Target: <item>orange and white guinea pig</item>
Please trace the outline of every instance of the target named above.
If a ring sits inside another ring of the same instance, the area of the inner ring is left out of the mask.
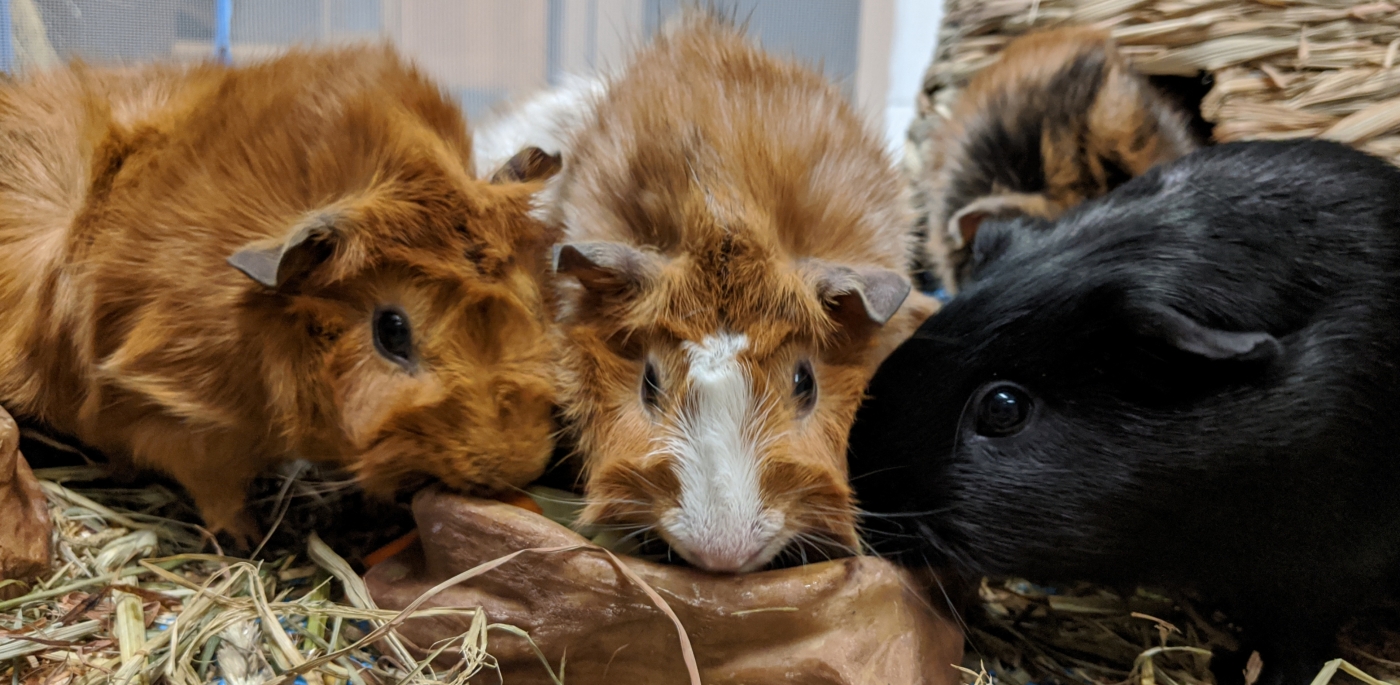
[[[912,290],[908,274],[913,246],[904,186],[878,134],[866,126],[841,93],[813,69],[763,52],[728,22],[690,12],[594,93],[555,114],[578,117],[563,148],[563,168],[540,196],[538,214],[564,236],[554,253],[563,334],[561,404],[584,459],[587,504],[582,521],[654,532],[693,565],[720,573],[762,569],[782,553],[851,551],[859,544],[845,457],[847,434],[867,381],[884,356],[936,308],[934,301]]]

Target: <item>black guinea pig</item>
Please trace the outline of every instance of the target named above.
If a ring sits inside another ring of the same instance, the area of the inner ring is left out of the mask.
[[[1351,611],[1390,596],[1400,575],[1400,171],[1371,156],[1325,141],[1233,143],[1203,149],[1153,170],[1051,222],[989,223],[977,237],[976,272],[968,286],[886,360],[871,383],[850,439],[850,469],[875,549],[909,563],[948,564],[973,574],[1190,588],[1229,611],[1264,660],[1263,683],[1309,683],[1333,650],[1336,630]],[[1221,681],[1242,679],[1233,668]]]

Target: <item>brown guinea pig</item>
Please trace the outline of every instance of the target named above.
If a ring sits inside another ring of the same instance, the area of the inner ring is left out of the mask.
[[[1028,34],[1011,41],[999,55],[999,60],[977,72],[955,101],[947,121],[935,132],[923,178],[916,179],[928,199],[929,221],[927,248],[945,288],[952,295],[969,276],[973,239],[983,219],[1023,215],[1050,220],[1082,201],[1099,196],[1157,164],[1180,157],[1196,147],[1188,117],[1128,65],[1105,31],[1084,27],[1067,27]]]
[[[784,550],[853,550],[857,541],[845,460],[846,436],[866,383],[880,362],[936,305],[911,289],[908,273],[912,249],[903,184],[878,135],[867,128],[840,92],[813,70],[763,53],[727,22],[690,12],[679,26],[639,52],[619,76],[611,80],[565,151],[562,172],[553,179],[542,210],[565,237],[554,250],[564,334],[561,401],[584,458],[587,500],[583,521],[653,531],[684,559],[707,570],[735,573],[762,568]]]
[[[12,413],[74,437],[110,456],[119,472],[150,468],[172,476],[189,491],[209,526],[247,541],[257,530],[243,507],[249,479],[268,466],[296,457],[348,466],[371,493],[386,493],[419,473],[471,491],[525,484],[542,471],[552,447],[551,297],[541,289],[550,236],[528,213],[538,183],[490,184],[471,175],[471,140],[459,108],[389,49],[356,48],[291,54],[249,67],[195,66],[105,70],[76,67],[25,77],[0,89],[0,403]]]

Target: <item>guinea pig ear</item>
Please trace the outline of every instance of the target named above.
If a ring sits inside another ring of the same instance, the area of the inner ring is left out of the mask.
[[[546,180],[556,174],[562,167],[562,155],[546,153],[536,146],[522,149],[495,171],[490,179],[491,183],[523,182]]]
[[[265,287],[277,289],[326,260],[334,249],[333,242],[338,235],[336,224],[341,218],[338,212],[318,211],[295,224],[285,239],[254,242],[246,245],[227,259],[227,263]]]
[[[661,269],[660,257],[622,243],[601,241],[556,244],[553,253],[553,268],[556,274],[576,277],[582,286],[591,291],[614,291],[638,287],[655,278]]]
[[[1136,330],[1141,334],[1164,341],[1183,351],[1212,360],[1222,360],[1266,363],[1278,357],[1282,351],[1282,346],[1276,338],[1267,332],[1239,332],[1210,328],[1168,306],[1159,304],[1146,304],[1138,306],[1134,315]]]
[[[960,210],[951,217],[948,223],[947,230],[948,235],[952,238],[956,249],[973,244],[983,221],[990,217],[987,212],[977,210],[971,205]]]
[[[973,244],[982,225],[987,219],[1007,219],[1019,216],[1026,216],[1052,219],[1059,213],[1046,197],[1038,194],[1008,193],[981,197],[957,210],[950,218],[946,227],[947,234],[952,241],[955,250]]]
[[[875,267],[860,266],[854,267],[826,263],[819,260],[807,260],[806,268],[816,274],[816,290],[819,297],[830,304],[834,318],[843,322],[862,320],[883,326],[899,309],[913,288],[908,278],[897,271]]]

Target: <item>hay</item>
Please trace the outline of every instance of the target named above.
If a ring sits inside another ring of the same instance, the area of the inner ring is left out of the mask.
[[[968,646],[962,669],[967,683],[1018,685],[1057,683],[1092,685],[1209,685],[1216,682],[1210,670],[1212,650],[1238,650],[1237,630],[1223,614],[1201,615],[1188,597],[1170,597],[1140,588],[1126,598],[1109,589],[1086,585],[1051,590],[1017,579],[995,582],[984,579],[979,589],[981,615],[969,617]],[[1400,682],[1400,659],[1400,637],[1400,633],[1387,627],[1397,625],[1400,608],[1391,607],[1356,618],[1339,636],[1342,656],[1323,665],[1312,685],[1355,683],[1395,685]],[[1261,664],[1256,655],[1251,667],[1256,678]]]
[[[373,510],[342,473],[294,463],[257,480],[249,507],[270,533],[248,559],[224,555],[215,537],[193,522],[199,518],[185,498],[159,483],[124,488],[105,479],[107,472],[78,451],[43,435],[24,432],[29,445],[78,457],[84,465],[35,469],[55,523],[55,567],[47,577],[0,604],[0,680],[51,685],[176,683],[365,685],[381,682],[461,685],[497,666],[487,650],[489,632],[507,632],[535,646],[528,633],[514,626],[492,623],[477,607],[419,609],[438,592],[512,562],[516,557],[571,551],[578,546],[520,550],[465,571],[426,592],[402,611],[379,610],[355,567],[320,538],[327,533],[362,560],[375,547],[400,534],[405,520]],[[619,538],[615,530],[581,528],[580,532],[604,548],[615,564],[675,625],[691,682],[699,683],[698,666],[685,630],[665,600],[615,556],[613,550],[640,552],[637,541]],[[429,646],[418,660],[393,629],[408,618],[467,615],[469,630]],[[584,501],[572,493],[536,486],[527,491],[550,519],[572,526]],[[563,685],[564,663],[552,666],[536,646],[543,670],[556,685]],[[451,670],[437,671],[431,664],[445,653],[458,657]],[[366,534],[353,523],[371,520],[378,534]],[[5,581],[11,595],[20,582]]]
[[[1141,590],[1126,599],[1105,589],[1085,586],[1054,592],[1017,579],[994,584],[984,580],[979,592],[985,614],[969,631],[969,660],[975,659],[1001,682],[1019,685],[1048,678],[1064,682],[1096,684],[1154,682],[1200,685],[1214,682],[1209,669],[1211,648],[1239,646],[1221,620],[1204,620],[1188,606],[1166,597]]]
[[[0,680],[71,685],[94,683],[203,683],[219,680],[228,684],[282,682],[366,685],[373,682],[460,683],[494,665],[485,647],[488,630],[506,630],[527,637],[512,627],[489,625],[484,614],[470,608],[439,608],[402,612],[376,609],[353,567],[312,532],[305,540],[306,558],[282,551],[258,561],[219,554],[213,538],[196,525],[165,515],[166,510],[187,511],[180,498],[164,487],[76,489],[68,483],[101,480],[103,471],[95,465],[35,470],[49,499],[55,527],[56,566],[51,574],[14,599],[0,601]],[[471,631],[433,646],[425,660],[417,661],[390,628],[409,617],[471,614]],[[461,655],[460,664],[447,672],[435,671],[428,662],[449,649]],[[286,518],[290,505],[283,503],[279,517]]]
[[[120,488],[101,481],[99,466],[37,469],[56,524],[56,569],[22,596],[0,602],[0,681],[62,685],[178,683],[364,685],[381,682],[465,684],[475,674],[496,681],[486,639],[492,630],[530,638],[516,627],[494,624],[473,608],[409,608],[402,612],[377,609],[353,566],[315,532],[288,531],[271,537],[259,561],[222,555],[181,496],[159,484]],[[1020,581],[982,582],[976,616],[968,616],[968,651],[963,667],[968,683],[1045,683],[1201,685],[1213,682],[1208,669],[1210,648],[1233,646],[1230,629],[1222,617],[1202,618],[1187,604],[1141,590],[1126,599],[1106,590],[1086,586],[1052,591]],[[343,485],[297,469],[266,478],[257,489],[273,495],[253,501],[260,518],[321,525],[336,508],[328,503]],[[1343,654],[1351,660],[1330,662],[1315,685],[1342,681],[1346,673],[1370,685],[1400,682],[1400,655],[1389,635],[1365,634]],[[431,646],[424,659],[416,660],[392,629],[410,616],[470,615],[469,631]],[[529,491],[550,519],[569,524],[583,503],[573,493],[537,487]],[[441,584],[445,588],[510,562],[516,555],[552,552],[528,549],[483,564]],[[435,671],[431,660],[450,650],[462,658],[457,668]],[[594,541],[620,549],[615,530],[582,531]],[[563,666],[540,659],[543,668],[558,685],[566,683]],[[349,549],[357,544],[329,525],[320,532]],[[698,676],[692,659],[687,659],[693,683]],[[688,647],[681,625],[681,649]]]

